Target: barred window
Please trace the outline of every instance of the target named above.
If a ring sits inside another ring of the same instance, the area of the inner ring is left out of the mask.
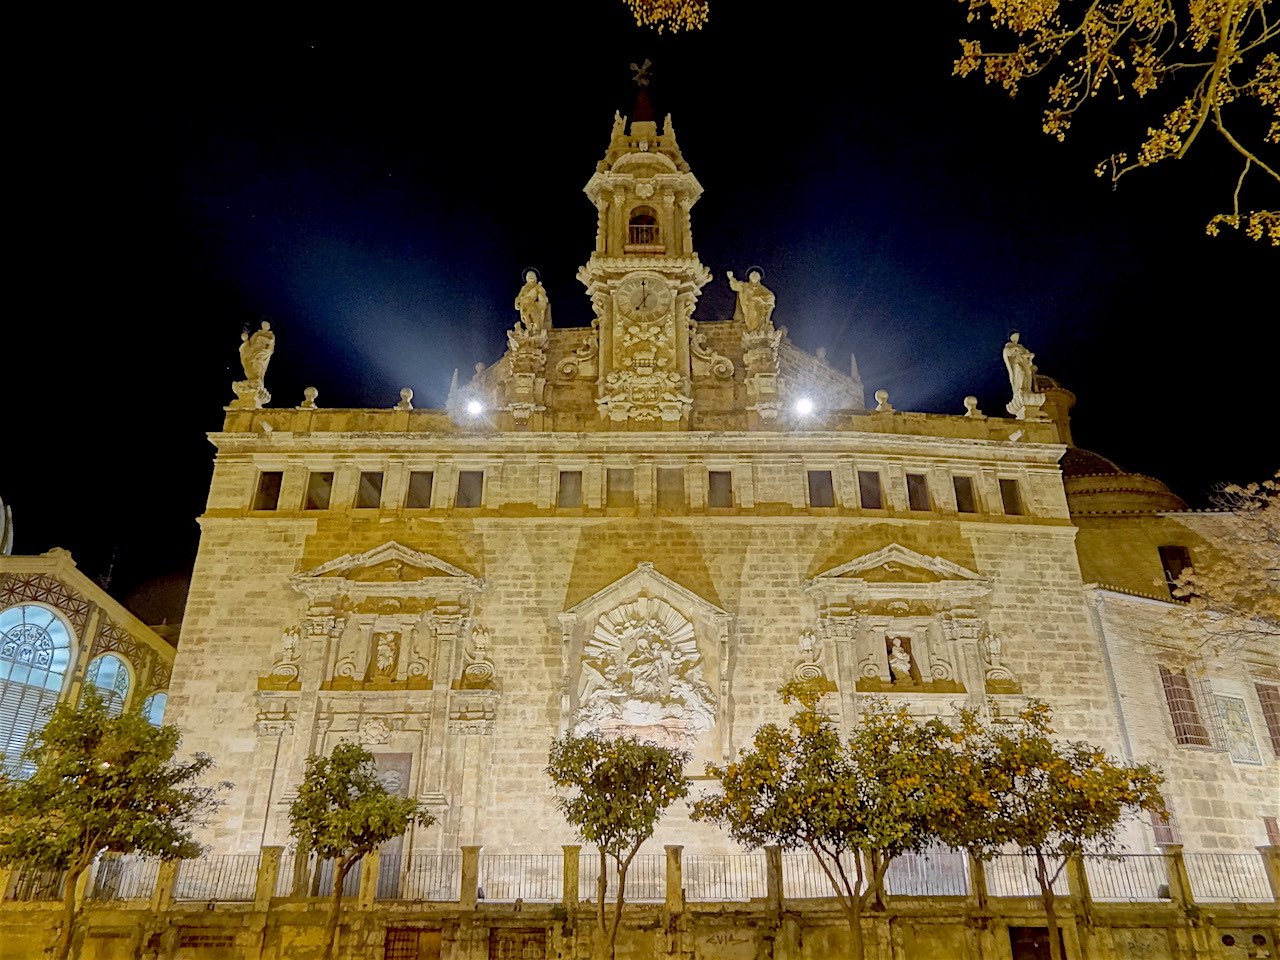
[[[34,768],[20,759],[32,736],[42,730],[49,717],[45,709],[57,703],[72,656],[72,635],[61,618],[48,608],[33,604],[23,604],[0,611],[0,755],[0,763],[19,776],[28,776]]]
[[[1176,741],[1180,744],[1211,746],[1212,742],[1207,729],[1201,719],[1198,705],[1194,696],[1192,686],[1184,670],[1173,671],[1162,665],[1159,669],[1167,704],[1173,724]]]
[[[123,712],[127,699],[131,682],[127,666],[121,658],[113,654],[104,654],[91,662],[85,674],[86,681],[96,689],[106,705],[110,716],[118,716]]]
[[[1151,823],[1153,830],[1155,843],[1159,846],[1171,845],[1179,843],[1179,832],[1171,809],[1163,813],[1153,813]]]
[[[1273,752],[1280,759],[1280,687],[1259,683],[1254,685],[1258,696]]]

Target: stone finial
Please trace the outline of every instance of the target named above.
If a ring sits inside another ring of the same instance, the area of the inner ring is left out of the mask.
[[[395,405],[394,409],[407,411],[413,409],[412,400],[414,394],[411,388],[406,387],[401,389],[399,394],[400,398],[399,402]]]
[[[978,406],[978,399],[974,396],[970,395],[965,397],[963,401],[965,409],[965,416],[971,418],[980,417],[984,415]]]
[[[876,402],[875,412],[891,412],[895,409],[889,402],[889,396],[888,391],[882,388],[876,391],[874,395]]]
[[[304,389],[303,396],[303,400],[299,407],[306,409],[317,409],[316,399],[318,396],[318,389],[312,386],[309,386]]]

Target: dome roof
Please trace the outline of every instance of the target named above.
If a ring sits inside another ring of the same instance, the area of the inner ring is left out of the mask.
[[[1109,459],[1086,449],[1069,446],[1060,461],[1070,513],[1074,516],[1125,513],[1152,513],[1187,510],[1187,504],[1177,496],[1161,481],[1144,475],[1128,472]]]

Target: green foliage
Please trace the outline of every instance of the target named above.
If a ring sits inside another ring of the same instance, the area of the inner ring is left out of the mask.
[[[189,831],[205,823],[217,806],[216,792],[231,785],[199,786],[194,784],[214,763],[208,755],[198,754],[185,764],[174,759],[181,737],[174,726],[155,727],[135,711],[112,717],[94,689],[89,687],[79,707],[66,703],[59,704],[25,756],[36,767],[29,779],[0,779],[0,864],[19,864],[62,870],[84,869],[100,851],[134,853],[166,859],[199,857],[201,850]]]
[[[303,846],[326,859],[349,862],[372,851],[385,842],[404,833],[413,821],[427,827],[437,820],[418,800],[393,796],[378,779],[373,754],[358,744],[341,743],[334,747],[330,757],[308,756],[304,779],[290,808],[291,833]]]
[[[1116,828],[1140,811],[1164,812],[1159,786],[1164,779],[1149,766],[1122,767],[1094,745],[1079,741],[1062,741],[1054,737],[1049,706],[1034,700],[1019,715],[1017,722],[980,724],[972,715],[966,715],[963,763],[953,773],[948,800],[953,806],[939,833],[946,844],[967,849],[981,859],[989,858],[1003,847],[1013,846],[1023,851],[1057,857],[1085,852],[1107,852],[1117,848]]]
[[[581,737],[568,735],[552,743],[546,772],[557,788],[572,792],[557,797],[557,806],[581,839],[622,862],[651,836],[667,807],[688,795],[689,782],[682,771],[690,756],[687,752],[638,741],[634,736],[606,739],[595,732]]]

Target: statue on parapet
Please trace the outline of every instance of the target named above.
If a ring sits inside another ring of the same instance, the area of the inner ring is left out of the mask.
[[[1003,349],[1002,354],[1009,377],[1013,397],[1006,407],[1010,414],[1020,419],[1034,419],[1038,417],[1045,398],[1043,394],[1035,392],[1035,376],[1038,369],[1033,362],[1034,354],[1020,342],[1020,333],[1013,331]]]
[[[239,354],[245,376],[244,380],[234,382],[232,386],[237,398],[231,405],[238,408],[257,409],[265,405],[271,398],[264,385],[265,374],[275,346],[275,335],[271,330],[269,322],[263,321],[259,330],[250,335],[247,331],[242,332]]]
[[[517,333],[524,333],[534,336],[550,328],[551,322],[549,303],[546,291],[535,271],[530,270],[525,273],[525,282],[515,300],[515,307],[521,316],[517,326]]]
[[[755,333],[772,329],[771,316],[776,304],[776,298],[773,292],[761,283],[761,271],[753,269],[749,272],[748,279],[744,281],[737,279],[731,270],[727,274],[730,287],[738,295],[733,320],[744,322],[748,333]]]

